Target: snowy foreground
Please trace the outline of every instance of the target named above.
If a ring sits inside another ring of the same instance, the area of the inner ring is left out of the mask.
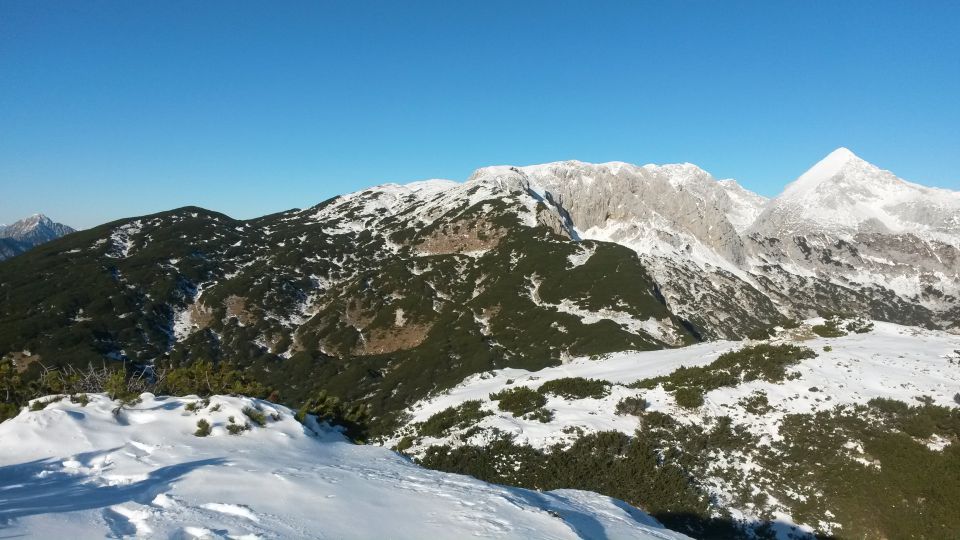
[[[115,403],[102,395],[92,395],[86,407],[63,399],[39,411],[24,410],[19,416],[0,425],[0,538],[96,538],[111,537],[184,538],[551,538],[611,538],[670,539],[687,537],[663,528],[654,519],[620,501],[588,492],[564,490],[543,493],[488,484],[473,478],[427,470],[384,448],[350,444],[339,433],[313,423],[309,429],[296,421],[289,409],[263,401],[217,395],[191,412],[195,398],[167,398],[144,394],[141,403],[114,416]],[[245,407],[257,407],[266,415],[266,425],[233,436],[225,430],[231,418],[243,425]],[[195,436],[199,419],[206,419],[213,427],[209,437]]]

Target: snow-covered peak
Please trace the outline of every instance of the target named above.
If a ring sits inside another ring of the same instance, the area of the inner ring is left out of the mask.
[[[495,189],[506,192],[523,191],[527,188],[529,183],[528,176],[525,171],[517,167],[505,165],[483,167],[475,170],[467,180],[466,184],[483,184]]]
[[[842,147],[835,150],[814,165],[793,182],[786,187],[782,196],[798,196],[815,189],[824,183],[841,176],[858,173],[862,176],[884,172],[860,158],[847,148]]]
[[[839,148],[812,167],[787,187],[781,195],[772,200],[751,228],[769,236],[818,233],[849,237],[859,232],[898,234],[908,233],[953,244],[960,245],[960,193],[942,189],[930,188],[909,182],[858,157],[846,148]]]
[[[493,485],[465,476],[427,470],[384,448],[350,443],[336,431],[311,421],[302,426],[287,407],[241,397],[213,396],[208,400],[143,395],[140,402],[115,414],[118,403],[93,393],[86,405],[69,399],[44,399],[38,411],[27,410],[0,425],[0,518],[4,536],[38,538],[391,538],[402,539],[479,537],[573,539],[585,533],[597,538],[678,539],[687,537],[663,528],[652,517],[609,497],[571,489],[543,492]]]

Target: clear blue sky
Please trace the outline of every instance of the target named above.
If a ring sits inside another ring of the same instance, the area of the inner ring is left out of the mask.
[[[117,218],[195,204],[243,218],[316,203],[332,195],[384,182],[436,178],[464,179],[477,167],[493,164],[528,164],[567,159],[645,163],[694,162],[719,177],[735,177],[748,188],[770,196],[833,148],[846,145],[862,157],[917,183],[960,188],[960,2],[707,1],[617,2],[417,2],[69,1],[1,0],[0,5],[0,223],[40,211],[73,226],[86,227]]]

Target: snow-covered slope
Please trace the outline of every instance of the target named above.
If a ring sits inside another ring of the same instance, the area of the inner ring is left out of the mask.
[[[793,366],[784,380],[777,382],[759,379],[706,391],[702,407],[680,406],[672,393],[659,384],[644,389],[630,384],[669,374],[682,367],[706,366],[725,353],[756,343],[720,341],[671,350],[617,353],[601,359],[577,358],[561,366],[533,372],[514,369],[497,370],[472,376],[453,389],[420,402],[409,409],[409,424],[384,444],[412,443],[406,452],[421,457],[432,447],[484,446],[507,435],[515,443],[547,451],[569,447],[587,434],[615,430],[630,436],[659,428],[659,424],[649,425],[649,414],[663,413],[694,430],[717,424],[718,419],[728,419],[734,431],[742,429],[754,438],[749,447],[724,454],[718,443],[701,481],[719,505],[747,522],[771,518],[788,526],[781,538],[788,538],[791,524],[796,530],[838,532],[831,523],[805,523],[796,519],[782,494],[759,480],[770,473],[751,449],[769,448],[784,441],[784,425],[798,415],[828,414],[843,407],[863,406],[878,397],[910,404],[924,403],[955,408],[960,385],[960,336],[875,321],[870,331],[831,338],[818,337],[809,329],[822,321],[816,318],[793,330],[783,330],[769,343],[801,345],[817,353]],[[535,391],[549,381],[576,377],[612,382],[604,397],[571,398],[549,393],[544,408],[550,412],[549,418],[515,415],[500,409],[490,394],[523,386]],[[439,413],[469,401],[480,404],[472,422],[457,425],[440,435],[418,435],[419,426]],[[855,438],[843,450],[853,467],[873,460]],[[618,403],[640,397],[648,403],[643,413],[617,414]],[[917,442],[938,453],[957,441],[935,435]],[[735,494],[745,489],[754,494],[765,492],[765,504],[744,503]],[[749,403],[762,395],[762,407],[755,408]],[[801,482],[786,489],[806,492]]]
[[[102,395],[91,395],[86,407],[63,399],[39,411],[27,411],[0,425],[0,537],[81,539],[111,537],[177,538],[439,538],[620,538],[677,539],[686,537],[662,528],[654,519],[620,501],[588,492],[565,490],[543,493],[488,484],[468,477],[426,470],[383,448],[350,444],[338,433],[313,422],[310,429],[294,420],[291,410],[267,402],[237,397],[214,396],[205,404],[194,398],[165,398],[144,394],[140,403],[114,416],[115,403]],[[255,408],[267,417],[266,424],[235,435],[227,434],[226,425],[250,423],[242,409]],[[201,418],[211,423],[212,431],[206,438],[193,435]]]
[[[532,372],[515,369],[504,369],[472,376],[447,392],[416,404],[409,409],[411,424],[424,421],[434,414],[468,400],[481,400],[494,414],[483,419],[477,425],[510,433],[519,441],[543,448],[575,440],[576,436],[569,428],[574,425],[587,433],[614,429],[630,435],[641,426],[636,417],[614,415],[615,406],[623,398],[642,394],[650,403],[650,409],[697,422],[708,416],[729,414],[759,434],[770,435],[784,414],[825,410],[841,404],[864,403],[873,398],[887,398],[908,401],[923,395],[930,396],[936,404],[952,405],[955,392],[960,391],[960,371],[956,367],[960,336],[879,322],[871,332],[834,338],[821,338],[809,332],[809,327],[822,321],[814,318],[798,330],[785,332],[773,343],[797,343],[817,351],[817,358],[804,360],[797,369],[799,377],[779,383],[771,383],[760,380],[734,387],[717,389],[707,394],[705,405],[694,413],[677,405],[669,393],[658,390],[637,390],[623,386],[640,380],[666,375],[683,366],[690,367],[710,364],[722,353],[742,348],[747,342],[717,341],[671,350],[616,353],[602,359],[578,358],[558,367]],[[546,423],[533,419],[518,418],[498,410],[488,394],[504,389],[521,386],[536,388],[548,381],[567,377],[581,377],[608,381],[614,384],[609,395],[601,399],[568,400],[557,396],[551,396],[546,407],[555,411],[554,419]],[[776,413],[762,417],[737,413],[739,400],[756,391],[764,391]],[[460,442],[454,434],[442,440],[425,439],[424,445]],[[813,386],[823,393],[810,393]]]

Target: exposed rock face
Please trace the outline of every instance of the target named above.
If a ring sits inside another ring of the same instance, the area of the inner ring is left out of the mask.
[[[760,211],[767,200],[742,188],[732,180],[718,181],[705,171],[691,164],[638,166],[622,163],[591,164],[573,161],[512,169],[523,175],[531,190],[558,207],[558,212],[568,218],[574,237],[616,242],[635,250],[657,280],[661,293],[673,311],[693,323],[696,332],[704,338],[741,336],[744,320],[752,327],[773,324],[784,316],[742,269],[748,262],[741,232]],[[482,177],[497,168],[480,169],[473,177]]]
[[[755,214],[759,207],[755,198],[729,196],[729,185],[720,184],[706,172],[691,164],[640,167],[623,163],[613,163],[594,165],[576,161],[520,168],[529,178],[534,190],[541,190],[568,212],[578,231],[586,237],[597,237],[631,246],[646,254],[673,255],[693,248],[692,244],[698,244],[730,261],[743,261],[742,241],[729,216],[734,215],[740,224],[743,215]]]
[[[748,320],[757,324],[772,323],[782,316],[811,316],[820,311],[856,312],[898,322],[956,329],[959,324],[955,315],[960,298],[960,193],[908,183],[841,148],[827,156],[785,189],[782,195],[769,201],[740,187],[734,180],[717,180],[692,164],[638,166],[622,163],[590,164],[572,161],[517,168],[495,167],[478,170],[472,178],[491,176],[491,172],[508,170],[522,175],[513,182],[528,185],[541,199],[553,202],[572,225],[573,236],[616,242],[636,250],[653,273],[672,311],[695,323],[705,337],[737,337],[739,321]]]

